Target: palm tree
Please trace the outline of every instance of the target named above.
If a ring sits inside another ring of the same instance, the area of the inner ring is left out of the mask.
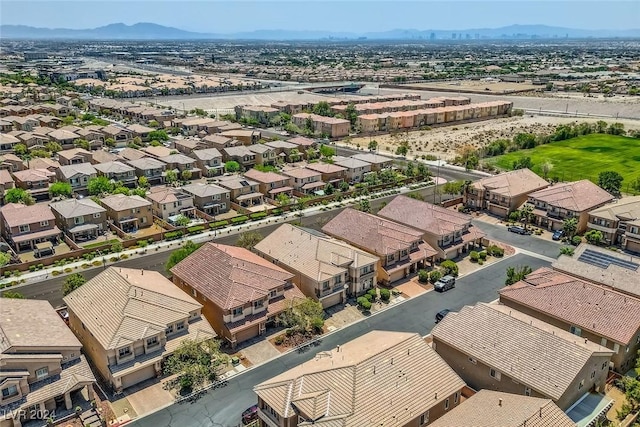
[[[569,239],[573,237],[577,230],[577,220],[574,216],[570,218],[566,218],[563,222],[563,230]]]
[[[529,204],[530,203],[525,203],[522,207],[520,211],[520,218],[522,223],[523,223],[525,230],[527,229],[527,223],[529,223],[533,215],[533,205]]]
[[[508,286],[518,282],[518,281],[523,280],[526,276],[532,272],[532,268],[526,265],[525,266],[513,267],[508,267],[506,271],[507,277],[505,282],[505,286]]]

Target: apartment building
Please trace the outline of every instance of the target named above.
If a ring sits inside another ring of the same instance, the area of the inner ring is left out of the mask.
[[[592,210],[588,213],[588,219],[587,228],[590,230],[597,230],[603,233],[603,242],[609,245],[618,245],[627,251],[640,253],[640,196],[634,196],[614,200],[614,201],[599,208]]]

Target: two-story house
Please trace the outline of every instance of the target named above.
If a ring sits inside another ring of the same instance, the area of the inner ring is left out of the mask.
[[[138,124],[132,124],[127,127],[127,129],[133,133],[134,137],[138,137],[144,142],[149,142],[150,140],[149,134],[154,131],[154,129],[149,127]]]
[[[291,187],[291,178],[274,172],[263,172],[256,169],[251,169],[244,173],[245,178],[251,179],[259,184],[259,191],[264,195],[272,199],[276,198],[278,194],[285,194],[289,196],[292,196],[293,187]]]
[[[133,132],[127,129],[117,126],[113,125],[109,125],[104,127],[100,130],[103,134],[106,142],[107,139],[111,139],[115,141],[116,146],[123,147],[127,145],[133,138]]]
[[[0,155],[0,169],[5,170],[9,172],[16,172],[21,170],[28,169],[27,168],[23,160],[14,154],[10,153]]]
[[[123,159],[116,154],[115,154],[105,150],[97,150],[92,152],[91,161],[92,164],[97,165],[95,164],[107,163],[115,161],[120,161]]]
[[[350,157],[369,163],[371,166],[371,170],[376,172],[385,169],[391,168],[393,165],[393,159],[378,154],[372,153],[360,153]]]
[[[321,302],[324,308],[346,303],[347,296],[358,296],[375,287],[377,282],[377,257],[348,244],[320,233],[312,233],[304,229],[287,224],[283,224],[254,246],[253,250],[264,258],[294,274],[293,281],[304,294]]]
[[[456,313],[449,313],[432,330],[433,341],[432,346],[438,353],[470,387],[476,390],[485,389],[553,400],[561,409],[566,410],[594,389],[596,393],[603,393],[608,373],[609,362],[613,352],[597,344],[588,341],[506,306],[480,303],[474,306],[466,306]]]
[[[380,265],[378,269],[378,282],[389,284],[416,272],[433,261],[438,252],[422,239],[422,232],[398,223],[347,207],[321,228],[323,232],[348,243],[378,257],[380,261]]]
[[[189,193],[172,187],[152,187],[145,197],[152,202],[152,211],[153,215],[166,221],[171,221],[180,215],[191,218],[195,217],[194,197]]]
[[[259,192],[259,184],[255,181],[246,178],[240,175],[232,175],[228,176],[224,176],[219,178],[217,182],[218,185],[230,191],[231,200],[243,207],[257,206],[264,203],[264,195]]]
[[[334,164],[341,167],[345,169],[344,176],[346,180],[350,183],[358,183],[363,181],[366,174],[368,174],[372,171],[370,163],[350,157],[351,158],[347,158],[335,161]]]
[[[438,248],[438,259],[452,259],[467,251],[480,246],[485,234],[471,224],[471,216],[436,205],[404,196],[397,196],[377,213],[380,216],[416,229],[423,233],[423,238],[432,248]]]
[[[92,153],[82,148],[74,148],[72,149],[60,151],[57,153],[58,161],[61,165],[70,165],[84,163],[92,163]]]
[[[89,198],[81,199],[68,199],[49,204],[56,219],[57,226],[62,230],[75,242],[88,240],[96,238],[107,230],[108,231],[106,210]]]
[[[68,130],[59,129],[55,129],[47,134],[50,140],[55,142],[61,145],[65,149],[72,149],[76,140],[80,139],[80,135]]]
[[[10,189],[15,188],[15,183],[11,175],[8,171],[4,169],[0,169],[0,203],[4,204],[4,196],[6,191]]]
[[[15,187],[26,190],[35,200],[45,200],[49,198],[49,187],[55,181],[56,174],[46,169],[28,169],[19,171],[13,173],[13,179],[15,183]]]
[[[281,173],[291,178],[292,178],[292,185],[296,191],[306,194],[312,194],[316,191],[323,190],[326,184],[326,183],[322,181],[322,173],[303,167],[296,168],[284,169]]]
[[[32,250],[38,255],[49,253],[53,253],[53,247],[52,243],[58,240],[61,236],[61,231],[55,224],[55,218],[50,208],[47,204],[36,204],[29,206],[13,203],[9,203],[0,208],[0,216],[2,217],[1,228],[2,235],[7,242],[10,243],[17,252]]]
[[[85,358],[81,353],[81,344],[48,301],[3,298],[0,307],[0,334],[2,338],[0,345],[0,426],[5,427],[19,427],[29,421],[43,425],[50,416],[61,409],[72,410],[74,404],[87,403],[79,400],[78,393],[84,387],[89,401],[94,399],[93,388],[95,378]]]
[[[246,170],[252,168],[256,163],[256,154],[243,145],[234,146],[225,148],[221,150],[225,162],[232,161],[239,163],[242,168]]]
[[[277,140],[269,141],[263,144],[275,150],[275,153],[278,158],[282,158],[288,162],[297,161],[301,160],[305,153],[301,151],[296,144],[291,143],[287,141]],[[298,158],[292,157],[292,153],[296,153],[296,150],[298,154]]]
[[[97,177],[97,170],[89,163],[80,163],[71,165],[61,166],[56,172],[56,176],[59,181],[63,181],[70,184],[74,192],[81,193],[85,193],[87,189],[89,180]]]
[[[134,167],[137,178],[144,176],[148,181],[150,185],[156,185],[162,183],[164,180],[164,175],[166,168],[166,164],[157,159],[149,157],[143,157],[138,159],[125,161],[131,166]]]
[[[195,206],[201,211],[212,216],[228,212],[230,208],[230,191],[227,189],[213,184],[195,183],[183,186],[182,190],[193,196]]]
[[[168,170],[176,170],[181,175],[187,171],[191,173],[191,179],[199,179],[201,176],[201,169],[196,166],[196,160],[183,154],[170,154],[170,155],[158,158],[167,165],[166,168]]]
[[[215,148],[207,148],[209,149],[197,150],[192,151],[190,155],[195,159],[195,164],[201,171],[201,175],[207,177],[211,177],[219,175],[223,173],[224,169],[223,157],[219,150]]]
[[[297,301],[301,301],[306,297],[292,282],[292,274],[244,248],[229,246],[208,242],[171,269],[174,284],[203,305],[202,312],[219,336],[227,340],[232,347],[246,340],[265,334],[267,327],[275,322],[277,316]]]
[[[256,158],[255,159],[256,164],[261,165],[271,165],[275,164],[278,158],[276,150],[270,147],[265,144],[255,144],[247,146],[248,150],[255,154]]]
[[[640,196],[634,196],[632,197],[626,197],[612,202],[589,212],[587,227],[590,230],[597,230],[603,233],[603,242],[609,245],[619,245],[624,249],[631,252],[640,252]]]
[[[331,184],[333,187],[337,187],[342,181],[348,180],[347,175],[347,168],[340,165],[328,163],[319,162],[317,163],[308,163],[305,167],[310,170],[321,173],[321,181]]]
[[[18,138],[12,135],[5,133],[0,133],[0,152],[7,153],[13,152],[15,145],[21,142]]]
[[[128,187],[135,187],[137,184],[137,177],[135,168],[119,161],[110,162],[95,164],[94,167],[96,169],[98,176],[104,176],[113,181],[119,182]]]
[[[549,268],[541,268],[528,275],[524,280],[499,290],[501,303],[522,312],[612,350],[611,368],[623,374],[633,367],[640,347],[640,299],[622,293],[596,284],[590,283]]]
[[[176,287],[158,272],[116,267],[109,267],[64,298],[69,316],[69,326],[83,344],[85,352],[102,378],[118,392],[129,387],[162,374],[162,362],[174,352],[185,339],[199,341],[215,338],[215,332],[201,315],[202,305]]]
[[[278,427],[290,427],[316,425],[351,427],[376,426],[424,427],[461,404],[465,383],[417,333],[382,331],[371,331],[353,340],[340,345],[255,386],[254,391],[258,398],[258,415],[261,426]],[[371,401],[386,402],[386,405],[370,405]]]
[[[153,223],[152,206],[151,202],[137,195],[127,196],[123,194],[114,194],[100,199],[100,203],[106,210],[107,218],[113,222],[118,227],[125,232],[132,232],[142,228],[150,227]]]
[[[582,233],[587,227],[589,212],[610,202],[614,199],[612,195],[587,179],[568,183],[559,183],[538,191],[529,194],[528,201],[533,207],[534,224],[552,231],[562,229],[564,220],[570,218],[577,218],[577,228],[576,233]]]
[[[209,148],[215,148],[218,150],[242,144],[240,142],[231,138],[227,137],[217,134],[208,135],[202,138],[202,142]]]
[[[520,208],[528,199],[529,194],[545,188],[549,186],[548,182],[527,168],[502,173],[494,176],[490,176],[473,182],[466,189],[463,194],[463,203],[468,207],[472,209],[485,210],[492,214],[502,217],[506,217],[512,212]]]

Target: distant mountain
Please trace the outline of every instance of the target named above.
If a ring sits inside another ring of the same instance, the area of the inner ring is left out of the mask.
[[[251,40],[354,40],[362,39],[373,40],[432,40],[515,39],[550,38],[636,38],[640,37],[640,29],[620,30],[588,30],[538,25],[514,25],[498,28],[487,28],[456,30],[432,30],[398,29],[381,32],[355,33],[345,32],[276,30],[262,30],[225,34],[217,34],[192,32],[151,23],[139,23],[132,25],[118,23],[91,29],[40,28],[22,25],[0,25],[0,37],[7,39],[77,39],[100,40],[192,40],[196,39]]]

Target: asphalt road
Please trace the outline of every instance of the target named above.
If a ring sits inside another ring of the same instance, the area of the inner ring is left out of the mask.
[[[252,389],[257,384],[314,357],[317,352],[329,350],[358,337],[371,330],[384,330],[414,332],[424,335],[428,334],[434,325],[435,314],[445,308],[458,310],[465,305],[472,305],[480,301],[489,302],[497,298],[496,291],[504,285],[505,271],[508,266],[528,265],[535,269],[549,264],[547,262],[528,256],[519,254],[491,265],[471,275],[459,279],[454,289],[442,294],[431,292],[421,295],[350,326],[341,329],[323,338],[320,344],[304,352],[294,351],[230,379],[226,387],[210,391],[194,402],[176,404],[136,421],[129,425],[140,427],[162,427],[166,426],[185,427],[237,427],[240,423],[240,413],[257,401]]]

